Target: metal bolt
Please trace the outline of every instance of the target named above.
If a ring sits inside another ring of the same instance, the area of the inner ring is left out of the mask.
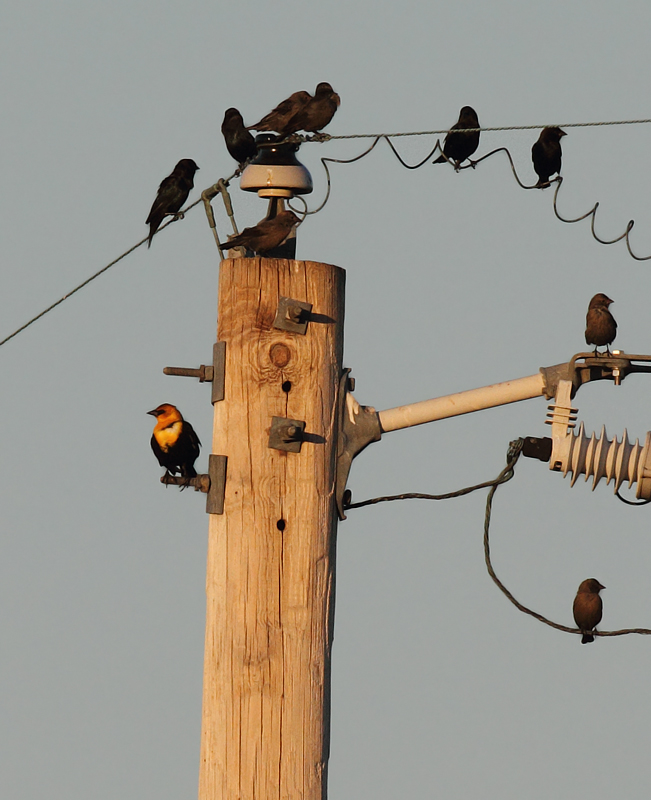
[[[297,324],[301,323],[301,317],[304,310],[300,307],[295,305],[287,306],[286,313],[286,319],[291,322]]]
[[[295,438],[298,432],[298,428],[293,425],[291,425],[286,428],[286,437],[290,440]]]

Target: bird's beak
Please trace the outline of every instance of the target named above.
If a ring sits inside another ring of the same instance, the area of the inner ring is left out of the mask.
[[[150,415],[157,417],[158,416],[160,412],[158,409],[156,409],[146,412],[149,416]]]
[[[567,133],[561,129],[559,129],[561,137],[567,135]]]
[[[600,590],[604,590],[606,587],[600,584],[599,583],[600,589]]]

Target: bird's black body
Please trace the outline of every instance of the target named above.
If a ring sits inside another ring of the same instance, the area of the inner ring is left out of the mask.
[[[176,215],[185,202],[194,184],[194,174],[199,168],[192,159],[182,159],[177,164],[171,174],[162,181],[146,222],[150,227],[148,246],[151,246],[152,239],[166,215]]]
[[[455,169],[459,169],[461,163],[472,155],[478,148],[480,137],[480,131],[466,131],[465,129],[480,128],[478,117],[473,107],[466,106],[461,109],[459,119],[446,135],[443,148],[443,154],[432,163],[445,163],[447,159],[454,162]]]
[[[192,478],[197,476],[194,464],[199,455],[201,443],[191,424],[184,419],[176,407],[169,404],[163,404],[148,413],[156,417],[157,421],[151,440],[151,447],[159,463],[166,471],[172,475],[180,474],[184,478]]]
[[[596,579],[592,578],[584,580],[580,585],[573,606],[573,615],[578,628],[583,632],[581,644],[594,642],[594,637],[591,633],[602,619],[602,602],[599,592],[606,588]]]
[[[552,127],[545,127],[542,131],[539,138],[532,147],[532,159],[534,168],[539,178],[537,186],[541,188],[548,186],[550,177],[555,174],[560,174],[562,154],[560,139],[567,134],[557,126]]]
[[[617,324],[612,314],[609,310],[609,305],[614,302],[606,295],[602,293],[598,293],[591,299],[586,317],[586,323],[585,338],[588,345],[595,344],[595,354],[597,347],[604,346],[608,347],[615,339],[617,331]]]
[[[249,126],[249,130],[276,132],[283,136],[287,134],[287,129],[290,122],[295,115],[308,103],[312,100],[312,96],[306,91],[300,91],[294,93],[289,97],[276,106],[273,110],[266,115],[255,125]]]
[[[221,129],[229,153],[235,160],[240,165],[257,155],[257,150],[254,138],[244,125],[243,119],[241,114],[236,108],[229,108],[225,113]]]
[[[317,133],[329,124],[340,104],[340,98],[329,83],[323,82],[317,85],[315,94],[289,121],[285,127],[284,134],[288,135],[302,130],[308,132]]]
[[[300,220],[292,211],[284,210],[275,217],[270,219],[268,218],[263,220],[255,226],[244,229],[241,233],[222,245],[222,249],[226,250],[241,246],[253,251],[263,253],[278,247],[289,234],[291,230]]]

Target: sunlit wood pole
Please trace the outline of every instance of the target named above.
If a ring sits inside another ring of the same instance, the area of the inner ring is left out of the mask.
[[[337,392],[342,369],[345,272],[327,264],[279,259],[240,258],[221,261],[218,312],[218,340],[226,342],[225,399],[215,404],[213,453],[228,456],[224,515],[210,514],[207,575],[207,608],[199,800],[321,800],[326,796],[330,703],[330,656],[333,636],[335,556],[337,516],[334,493],[337,432]],[[313,304],[304,335],[273,327],[280,296]],[[306,422],[299,453],[268,447],[272,416]]]

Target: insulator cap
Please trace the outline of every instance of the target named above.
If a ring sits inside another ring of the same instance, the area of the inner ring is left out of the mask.
[[[258,149],[258,155],[245,169],[241,177],[240,188],[246,191],[257,192],[260,197],[291,197],[298,194],[307,194],[313,191],[311,175],[305,166],[299,162],[295,154],[301,145],[291,142],[278,143],[277,137],[272,134],[260,134],[255,138]]]

